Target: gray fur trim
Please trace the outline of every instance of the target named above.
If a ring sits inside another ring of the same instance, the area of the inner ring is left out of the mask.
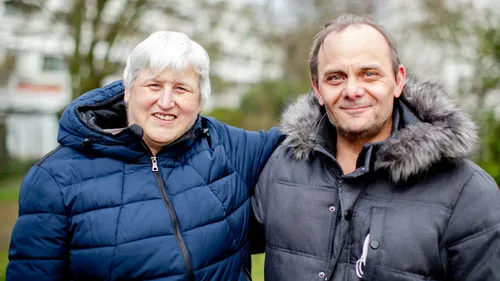
[[[295,158],[298,159],[308,160],[311,153],[315,146],[316,132],[318,122],[321,118],[320,105],[313,91],[312,91],[307,94],[303,95],[294,103],[285,110],[282,115],[280,129],[287,137],[281,144],[290,148]]]
[[[431,82],[421,82],[408,78],[401,98],[414,112],[422,122],[415,125],[411,125],[395,133],[379,150],[374,168],[388,170],[394,183],[404,181],[411,177],[416,176],[426,171],[433,165],[444,159],[452,160],[464,158],[474,150],[477,140],[476,126],[467,113],[458,108],[454,100],[439,84]],[[288,135],[283,144],[290,148],[295,158],[299,160],[308,160],[316,143],[316,132],[318,123],[321,117],[320,106],[313,92],[310,92],[300,98],[293,104],[286,109],[282,116],[281,131]]]

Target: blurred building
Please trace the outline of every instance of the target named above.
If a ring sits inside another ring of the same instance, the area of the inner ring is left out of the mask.
[[[60,29],[46,30],[50,23],[44,13],[35,14],[33,10],[22,10],[19,4],[14,1],[3,1],[0,5],[0,61],[4,61],[0,82],[0,109],[4,116],[3,121],[7,126],[6,146],[10,156],[14,158],[27,159],[36,158],[51,150],[57,145],[56,138],[58,126],[58,122],[56,113],[70,101],[71,94],[70,77],[64,61],[62,48],[66,47]]]
[[[23,5],[21,1],[0,0],[0,61],[3,65],[0,75],[0,122],[7,123],[7,150],[13,158],[28,159],[40,157],[57,146],[56,139],[58,127],[57,114],[71,101],[71,79],[67,64],[66,58],[72,55],[75,45],[71,35],[72,29],[57,19],[58,14],[68,12],[73,3],[63,0],[25,1],[36,5]],[[185,32],[196,40],[219,45],[221,53],[214,61],[212,57],[212,72],[223,79],[228,86],[223,93],[214,93],[206,106],[206,112],[215,107],[237,107],[241,97],[250,85],[265,78],[270,79],[279,77],[283,74],[280,67],[281,51],[276,45],[270,44],[250,35],[256,33],[265,34],[267,28],[263,13],[252,13],[252,20],[240,14],[245,11],[244,1],[227,1],[225,10],[196,10],[196,0],[174,0],[157,2],[176,6],[182,14],[196,13],[195,22],[182,15],[178,17],[170,17],[156,10],[146,11],[139,22],[138,29],[145,35],[157,30],[167,29]],[[127,56],[133,46],[143,38],[138,35],[124,38],[112,48],[109,59],[124,64]],[[123,0],[110,0],[104,12],[106,18],[112,20],[118,17],[124,4]],[[98,46],[95,53],[97,57],[104,57],[106,53],[106,46]],[[82,42],[82,48],[89,44],[93,35],[89,29],[83,30],[88,33],[87,42]],[[121,71],[105,79],[106,82],[121,78]],[[215,17],[220,21],[215,28],[209,22]],[[264,9],[263,6],[254,5],[251,9]],[[261,14],[263,19],[253,20]]]

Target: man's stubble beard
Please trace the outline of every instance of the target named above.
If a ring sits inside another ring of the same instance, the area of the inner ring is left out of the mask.
[[[373,121],[364,126],[361,130],[353,130],[342,125],[329,113],[327,113],[330,122],[336,127],[337,133],[345,139],[350,142],[357,142],[371,139],[378,135],[385,126],[392,121],[392,113],[385,117],[385,121],[377,123]],[[378,118],[374,118],[375,120]]]

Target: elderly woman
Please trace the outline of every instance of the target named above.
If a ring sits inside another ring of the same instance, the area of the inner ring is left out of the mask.
[[[184,34],[173,32],[156,32],[134,48],[127,61],[123,82],[117,81],[103,88],[88,92],[68,106],[61,119],[58,139],[60,146],[36,163],[27,174],[22,184],[19,202],[19,217],[14,228],[10,247],[7,280],[68,280],[190,280],[249,280],[250,253],[248,232],[251,210],[250,197],[260,171],[281,138],[276,129],[266,133],[250,132],[228,126],[213,119],[199,116],[210,93],[209,70],[209,57],[204,49]]]

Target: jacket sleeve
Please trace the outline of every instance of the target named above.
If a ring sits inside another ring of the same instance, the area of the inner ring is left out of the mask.
[[[284,138],[277,127],[273,128],[267,132],[263,131],[257,132],[249,131],[225,125],[225,130],[227,134],[227,140],[228,151],[231,160],[236,169],[244,180],[252,190],[256,183],[259,175],[271,154]]]
[[[7,281],[43,280],[60,281],[69,281],[68,270],[69,257],[68,246],[68,218],[66,214],[62,195],[59,187],[52,176],[43,168],[39,166],[33,166],[22,182],[19,199],[19,216],[15,224],[12,235],[9,252],[9,263],[7,267],[6,276]]]
[[[450,280],[459,281],[489,281],[500,280],[500,193],[496,184],[490,176],[485,171],[477,171],[471,177],[466,185],[464,186],[453,210],[443,237],[447,254],[447,270],[450,274]]]
[[[255,188],[254,193],[251,199],[253,214],[253,225],[251,231],[254,235],[251,241],[252,253],[261,253],[265,251],[265,244],[266,246],[265,237],[266,214],[267,210],[267,192],[269,188],[272,183],[272,174],[274,162],[274,156],[267,163],[259,177],[257,184]]]

